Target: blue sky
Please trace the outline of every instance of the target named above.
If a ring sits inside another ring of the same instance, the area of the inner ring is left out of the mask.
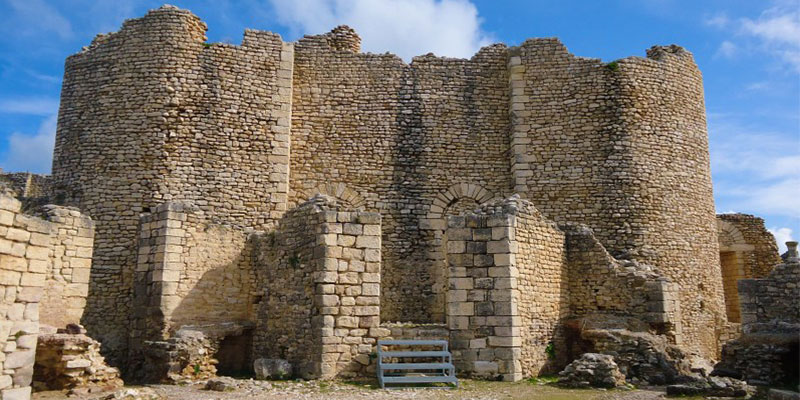
[[[192,10],[209,25],[209,41],[240,42],[245,27],[279,32],[285,40],[294,40],[303,34],[324,33],[340,23],[353,26],[362,37],[364,51],[396,53],[405,59],[430,52],[440,55],[469,57],[482,45],[500,41],[513,46],[530,37],[559,37],[574,54],[608,61],[633,55],[641,56],[654,44],[679,44],[692,52],[704,76],[716,206],[718,212],[742,212],[760,215],[781,243],[800,234],[800,16],[800,0],[610,0],[598,1],[396,0],[253,0],[235,1],[214,0],[172,1],[175,5]],[[103,0],[0,0],[0,169],[49,173],[64,58],[90,43],[95,34],[117,30],[124,19],[142,16],[149,9],[159,7],[163,1]]]

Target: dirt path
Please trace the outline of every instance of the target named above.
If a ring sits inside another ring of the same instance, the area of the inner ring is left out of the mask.
[[[456,390],[418,389],[382,390],[376,388],[370,383],[359,383],[304,381],[271,382],[247,380],[232,380],[233,390],[223,392],[204,390],[202,384],[182,385],[154,385],[146,387],[131,387],[118,391],[116,395],[102,394],[68,397],[62,392],[43,392],[33,394],[33,400],[90,399],[98,399],[153,400],[157,399],[192,400],[236,400],[245,399],[288,400],[294,399],[303,400],[341,400],[350,399],[379,400],[383,399],[486,400],[524,399],[539,400],[652,400],[664,398],[664,391],[659,389],[615,390],[605,390],[589,389],[585,390],[563,389],[552,386],[532,383],[525,381],[514,383],[463,380],[460,388]],[[137,395],[126,397],[122,394],[126,391]]]

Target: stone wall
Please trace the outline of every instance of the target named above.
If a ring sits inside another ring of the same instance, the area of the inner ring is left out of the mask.
[[[796,259],[775,266],[772,272],[767,277],[760,279],[744,279],[739,281],[739,294],[741,305],[743,325],[754,323],[763,323],[777,320],[789,323],[800,324],[800,304],[797,300],[800,296],[800,262]]]
[[[574,56],[556,39],[531,39],[517,48],[495,45],[484,47],[469,60],[421,56],[408,65],[394,55],[359,54],[360,38],[351,28],[339,27],[328,34],[304,37],[294,44],[284,43],[276,34],[247,30],[240,46],[204,43],[206,25],[190,12],[166,6],[124,23],[119,32],[98,36],[89,47],[67,58],[53,165],[54,196],[96,218],[96,242],[85,321],[91,335],[102,341],[111,362],[122,366],[127,350],[131,320],[136,274],[139,215],[167,201],[192,201],[210,222],[267,231],[291,208],[320,192],[345,204],[382,214],[382,281],[381,310],[384,321],[444,322],[447,281],[443,236],[446,218],[513,191],[532,201],[546,218],[559,223],[585,223],[613,257],[650,263],[680,287],[684,343],[708,356],[716,355],[716,330],[725,320],[712,196],[701,76],[690,53],[676,46],[650,48],[646,58],[631,57],[608,64]]]
[[[189,202],[168,202],[141,216],[139,251],[134,300],[135,320],[130,334],[133,352],[130,362],[142,362],[140,350],[145,341],[161,341],[173,336],[184,327],[202,333],[213,344],[209,351],[218,349],[220,341],[230,334],[242,334],[242,327],[254,325],[256,301],[255,273],[252,267],[252,242],[248,239],[250,233],[230,226],[209,223],[204,212]]]
[[[741,270],[741,279],[756,278],[762,278],[768,276],[773,267],[781,262],[777,244],[774,236],[766,229],[763,219],[755,216],[746,214],[736,213],[732,214],[717,214],[718,235],[721,253],[728,252],[741,252],[741,260],[738,260]]]
[[[571,316],[578,317],[595,314],[603,314],[634,317],[652,325],[654,330],[671,337],[673,343],[682,343],[682,322],[680,304],[680,287],[661,276],[650,266],[632,261],[614,259],[596,238],[591,229],[583,225],[567,224],[561,226],[566,233],[567,257],[569,276],[569,304]]]
[[[701,77],[690,53],[676,46],[650,48],[647,58],[630,57],[605,65],[600,60],[575,57],[556,39],[533,39],[525,42],[509,56],[512,131],[511,158],[516,192],[531,200],[545,216],[559,223],[574,222],[588,225],[602,244],[617,258],[633,258],[660,268],[664,275],[684,288],[682,302],[686,344],[712,357],[716,352],[716,338],[706,326],[716,326],[724,316],[709,166],[707,138]]]
[[[489,204],[481,208],[479,214],[467,214],[463,217],[449,217],[446,234],[447,260],[450,266],[448,300],[448,322],[454,355],[459,371],[478,376],[514,381],[526,376],[536,376],[543,372],[555,370],[551,358],[554,342],[561,340],[560,326],[568,312],[566,261],[564,234],[551,222],[542,217],[530,202],[520,200],[515,196],[507,200]]]
[[[765,228],[763,219],[748,214],[721,214],[717,216],[718,237],[720,253],[721,270],[727,317],[730,322],[737,323],[741,322],[740,305],[737,282],[742,279],[766,277],[775,265],[781,262],[774,236]]]
[[[680,344],[682,339],[679,287],[644,264],[612,258],[587,227],[573,224],[558,226],[544,217],[531,203],[516,196],[486,204],[473,213],[448,218],[448,228],[445,235],[449,268],[448,325],[455,360],[460,371],[474,376],[514,380],[557,371],[578,355],[575,351],[581,328],[573,329],[573,322],[587,318],[614,321],[631,321],[646,332],[665,335],[661,340]],[[616,329],[628,329],[628,323],[624,323]]]
[[[137,244],[138,215],[166,201],[190,200],[214,220],[262,230],[285,210],[288,176],[289,129],[291,110],[291,46],[282,42],[277,34],[247,30],[241,45],[205,44],[205,24],[190,12],[167,6],[149,12],[145,17],[126,21],[118,32],[99,36],[86,48],[66,61],[53,166],[54,192],[67,204],[76,206],[95,217],[97,233],[90,292],[85,320],[91,335],[101,340],[111,362],[121,366],[126,353]]]
[[[530,202],[519,201],[512,205],[516,208],[516,228],[513,236],[517,244],[516,265],[519,272],[518,282],[519,292],[519,313],[522,318],[521,336],[522,342],[522,351],[520,359],[523,376],[537,376],[541,374],[558,372],[567,361],[564,357],[563,335],[561,331],[564,318],[569,314],[569,281],[565,235],[553,222],[546,219]],[[548,346],[551,350],[548,354]]]
[[[42,312],[45,323],[59,323],[80,318],[84,293],[44,293],[46,287],[60,287],[69,288],[80,282],[87,272],[86,257],[91,257],[91,220],[76,211],[57,207],[48,207],[51,222],[20,213],[22,203],[7,194],[0,192],[0,291],[3,295],[0,302],[0,337],[2,341],[3,351],[0,355],[1,370],[0,379],[0,398],[29,398],[40,320],[40,310],[44,307],[63,307],[56,310],[64,315],[58,316],[50,311]],[[58,279],[65,275],[70,277],[70,283]],[[58,269],[62,274],[55,274]]]
[[[83,315],[89,290],[89,281],[92,256],[95,225],[91,219],[76,210],[57,206],[47,205],[41,210],[47,220],[52,223],[53,228],[50,234],[53,251],[48,265],[43,295],[40,304],[40,322],[57,328],[72,324],[80,324]]]
[[[9,173],[4,173],[0,169],[0,184],[4,184],[16,193],[19,198],[37,198],[49,195],[51,190],[51,181],[50,176],[46,175],[35,174],[27,172]]]
[[[788,387],[796,387],[800,382],[800,304],[797,300],[800,296],[800,264],[797,253],[797,242],[787,242],[788,249],[786,261],[775,266],[769,276],[758,279],[742,279],[738,283],[742,323],[741,336],[725,344],[722,353],[722,360],[716,367],[718,373],[736,376],[752,384]]]
[[[469,60],[441,58],[430,55],[416,57],[409,66],[394,55],[361,54],[353,51],[358,46],[330,46],[334,33],[302,38],[296,44],[292,114],[291,200],[296,204],[319,192],[336,197],[341,193],[325,192],[327,182],[341,183],[364,199],[362,206],[367,210],[381,212],[383,219],[383,274],[382,318],[393,321],[444,322],[444,252],[441,246],[441,235],[444,230],[444,217],[474,206],[509,188],[506,138],[508,97],[505,61],[506,47],[501,45],[486,47]],[[438,199],[448,191],[456,196],[441,205]]]
[[[380,298],[381,292],[380,269],[380,214],[352,211],[337,211],[335,200],[324,196],[317,196],[290,211],[279,222],[277,230],[260,239],[256,262],[265,293],[259,311],[254,340],[255,357],[288,359],[294,366],[295,374],[306,377],[327,378],[356,375],[370,364],[369,354],[373,351],[377,337],[388,335],[388,330],[380,328]]]

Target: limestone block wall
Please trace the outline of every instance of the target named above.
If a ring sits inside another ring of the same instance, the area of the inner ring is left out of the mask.
[[[21,213],[21,202],[7,194],[0,192],[0,295],[0,342],[3,350],[0,355],[0,398],[29,398],[40,322],[51,324],[79,319],[82,309],[88,272],[88,260],[91,256],[92,240],[91,231],[92,221],[75,210],[52,206],[45,208],[51,222]],[[44,293],[46,288],[74,288],[76,284],[83,288],[75,293],[65,292]],[[44,307],[60,307],[52,312]],[[55,271],[60,271],[61,275],[55,275]],[[69,279],[59,279],[65,275]],[[63,315],[56,316],[56,311]]]
[[[55,196],[95,217],[97,233],[89,299],[84,320],[92,336],[101,340],[112,364],[121,365],[126,351],[137,250],[139,215],[166,201],[191,200],[213,220],[262,230],[285,210],[288,176],[292,51],[276,34],[247,30],[240,46],[204,43],[206,25],[190,12],[165,5],[141,18],[126,21],[118,32],[98,36],[89,47],[67,59],[66,64],[53,165],[53,181]]]
[[[509,62],[511,94],[511,165],[516,191],[536,204],[545,216],[559,223],[574,222],[587,224],[612,256],[635,259],[654,265],[668,278],[682,287],[681,305],[686,345],[708,356],[716,355],[716,338],[710,326],[720,326],[725,318],[709,167],[707,137],[701,76],[690,53],[676,46],[650,48],[647,58],[630,57],[605,65],[600,60],[575,57],[556,39],[533,39],[513,50]]]
[[[796,258],[775,266],[772,272],[767,277],[759,279],[741,279],[738,284],[742,315],[742,323],[745,327],[749,324],[779,321],[796,324],[800,322],[800,304],[797,300],[800,296],[800,263]]]
[[[90,270],[92,258],[95,224],[88,216],[83,215],[76,209],[47,205],[41,211],[52,226],[50,234],[53,251],[47,269],[44,290],[40,305],[39,318],[41,323],[57,327],[64,327],[68,324],[80,324],[84,311],[89,291]]]
[[[329,378],[340,376],[352,376],[364,370],[370,363],[369,355],[374,349],[377,337],[388,335],[388,330],[380,328],[380,215],[376,213],[337,211],[334,199],[316,196],[290,212],[280,221],[276,231],[261,237],[256,260],[265,297],[259,310],[254,340],[254,354],[259,357],[287,359],[294,364],[295,374],[306,377]]]
[[[717,214],[718,235],[720,248],[720,253],[732,252],[736,253],[737,263],[740,270],[740,278],[762,278],[768,276],[773,267],[782,262],[775,238],[766,228],[763,219],[755,216],[746,214],[736,213],[732,214]]]
[[[514,381],[554,369],[557,362],[548,352],[548,347],[564,348],[560,332],[562,321],[569,314],[564,234],[553,223],[545,219],[530,203],[514,196],[509,199],[489,204],[481,208],[479,214],[468,214],[463,217],[449,217],[446,235],[449,268],[448,313],[448,325],[451,330],[451,342],[459,371],[478,376]]]
[[[249,233],[232,227],[209,223],[203,211],[191,203],[183,202],[169,202],[156,207],[152,213],[142,215],[140,230],[139,259],[136,275],[135,297],[136,315],[131,336],[138,344],[142,340],[159,340],[168,338],[184,326],[211,326],[235,323],[252,323],[255,309],[255,273],[252,267],[252,247],[248,239]]]
[[[573,224],[560,225],[566,235],[566,250],[568,267],[569,297],[570,316],[577,317],[598,313],[625,316],[631,316],[651,324],[654,330],[667,335],[676,343],[682,343],[682,322],[680,304],[680,287],[659,274],[650,266],[627,260],[617,260],[610,255],[587,226]]]
[[[331,46],[336,31],[329,34],[302,38],[296,43],[292,113],[291,201],[296,204],[318,192],[340,198],[340,193],[325,192],[327,182],[341,184],[364,200],[359,206],[383,214],[383,282],[382,311],[384,319],[397,321],[440,322],[444,321],[444,253],[441,242],[445,216],[473,207],[508,189],[507,136],[507,83],[505,61],[506,48],[500,44],[484,48],[469,60],[440,58],[429,55],[416,57],[409,66],[395,56],[355,53],[356,45]],[[450,191],[458,196],[440,205],[440,197]],[[462,183],[476,189],[461,190]]]
[[[504,208],[516,215],[514,238],[517,244],[517,252],[515,256],[516,266],[519,272],[518,284],[519,288],[519,313],[522,318],[521,336],[522,344],[520,361],[522,365],[523,376],[537,376],[544,373],[556,373],[566,362],[563,341],[562,326],[564,318],[569,314],[569,289],[567,257],[565,235],[553,222],[548,220],[528,201],[511,201],[502,204]],[[548,346],[554,350],[548,354]]]
[[[4,349],[0,354],[2,362],[2,373],[0,373],[0,398],[14,398],[27,399],[30,395],[39,323],[39,306],[45,281],[45,275],[52,250],[49,239],[50,225],[41,220],[25,216],[20,213],[21,203],[12,197],[0,193],[0,290],[3,296],[0,302],[0,340]]]

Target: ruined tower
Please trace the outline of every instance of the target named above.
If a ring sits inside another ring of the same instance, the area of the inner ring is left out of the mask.
[[[148,290],[136,288],[142,233],[140,214],[173,211],[159,206],[167,202],[190,202],[202,220],[248,230],[269,231],[286,212],[320,192],[349,207],[382,214],[380,318],[385,321],[445,322],[448,272],[444,237],[447,217],[516,192],[554,222],[587,224],[612,256],[648,263],[680,287],[681,322],[671,326],[673,339],[709,357],[717,353],[715,326],[725,323],[701,77],[690,52],[676,46],[650,48],[646,58],[632,57],[608,63],[572,55],[557,39],[531,39],[516,47],[488,45],[468,60],[424,55],[407,64],[393,54],[361,54],[359,37],[346,26],[289,44],[273,33],[247,30],[240,45],[205,43],[205,24],[188,11],[166,6],[124,23],[119,32],[98,36],[89,47],[67,58],[53,165],[53,187],[60,198],[91,216],[96,224],[94,258],[84,323],[117,363],[125,358],[132,332],[141,332],[148,308],[136,308],[133,301],[173,290],[166,284]]]

